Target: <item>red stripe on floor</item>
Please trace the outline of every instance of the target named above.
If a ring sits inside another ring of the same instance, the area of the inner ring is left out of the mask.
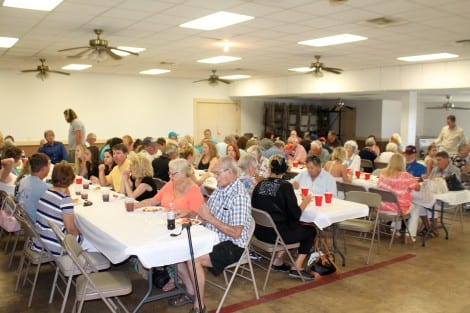
[[[297,293],[312,289],[357,275],[373,271],[378,269],[414,258],[417,255],[411,254],[405,254],[405,255],[375,264],[355,269],[344,273],[322,277],[321,279],[300,285],[263,296],[258,300],[254,299],[230,305],[221,309],[221,313],[230,313],[275,300]],[[210,313],[216,312],[213,309]]]

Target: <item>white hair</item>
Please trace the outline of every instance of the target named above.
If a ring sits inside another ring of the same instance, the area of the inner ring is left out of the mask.
[[[310,145],[312,146],[310,147],[315,146],[320,149],[324,146],[322,145],[321,141],[317,140],[313,141],[312,141]]]
[[[396,153],[398,151],[398,147],[396,143],[390,142],[386,145],[386,149],[384,149],[388,152],[392,152]]]
[[[250,165],[254,168],[256,169],[258,165],[258,163],[257,158],[253,155],[248,153],[246,154],[245,154],[239,159],[238,164],[239,168],[245,171],[246,170],[248,169]]]
[[[345,149],[349,146],[353,148],[353,153],[356,153],[358,149],[358,145],[356,141],[352,140],[349,140],[345,142],[344,147]]]
[[[262,148],[258,145],[252,145],[247,149],[247,153],[254,155],[258,160],[262,155]]]

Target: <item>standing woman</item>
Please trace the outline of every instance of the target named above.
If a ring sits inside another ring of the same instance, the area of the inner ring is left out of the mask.
[[[123,171],[122,176],[121,193],[125,194],[129,197],[133,198],[139,201],[153,197],[157,192],[157,187],[152,177],[153,169],[149,160],[143,154],[133,154],[129,157],[130,163],[130,169]]]
[[[212,170],[217,162],[218,158],[217,150],[215,144],[210,140],[204,140],[202,143],[202,152],[200,160],[198,164],[197,169],[202,170],[207,170],[208,172],[212,172]]]
[[[84,125],[79,119],[75,111],[69,108],[64,111],[64,117],[66,122],[70,124],[68,135],[68,150],[69,162],[72,163],[75,161],[75,149],[78,144],[85,144],[85,135],[86,133]]]
[[[88,177],[87,167],[86,163],[87,163],[86,153],[87,149],[85,145],[84,144],[80,144],[76,146],[75,151],[75,171],[77,175],[84,177]]]

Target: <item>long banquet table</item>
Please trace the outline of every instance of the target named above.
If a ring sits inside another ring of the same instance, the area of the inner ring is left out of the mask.
[[[178,224],[173,232],[166,229],[166,212],[162,211],[154,212],[145,212],[137,209],[133,212],[126,212],[124,201],[125,196],[112,192],[110,194],[110,202],[102,202],[101,191],[95,189],[102,188],[91,184],[88,199],[94,203],[90,206],[76,205],[75,210],[75,221],[83,236],[114,264],[120,263],[132,256],[136,256],[144,267],[149,268],[149,276],[148,291],[133,312],[137,312],[144,303],[161,299],[161,295],[151,296],[152,288],[152,268],[186,261],[190,259],[189,247],[186,232],[183,232],[181,236],[173,237],[169,233],[178,233],[182,228]],[[200,225],[191,226],[191,232],[195,258],[213,251],[212,247],[219,241],[215,233]],[[176,295],[185,292],[179,289],[173,292],[165,293],[164,297]]]

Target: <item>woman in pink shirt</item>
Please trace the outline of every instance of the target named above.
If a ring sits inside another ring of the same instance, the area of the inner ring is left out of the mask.
[[[406,172],[404,164],[405,164],[404,157],[400,154],[394,154],[391,158],[388,166],[381,171],[377,186],[378,188],[392,191],[396,194],[401,210],[404,215],[409,214],[408,227],[411,234],[411,239],[407,233],[407,237],[405,239],[405,243],[415,241],[419,217],[419,210],[412,206],[411,199],[411,194],[413,190],[419,190],[420,185],[412,175]],[[386,211],[396,213],[398,212],[398,207],[395,203],[387,202],[382,202],[380,208],[381,211]],[[395,229],[391,231],[393,236],[400,237],[401,222],[395,223]]]

